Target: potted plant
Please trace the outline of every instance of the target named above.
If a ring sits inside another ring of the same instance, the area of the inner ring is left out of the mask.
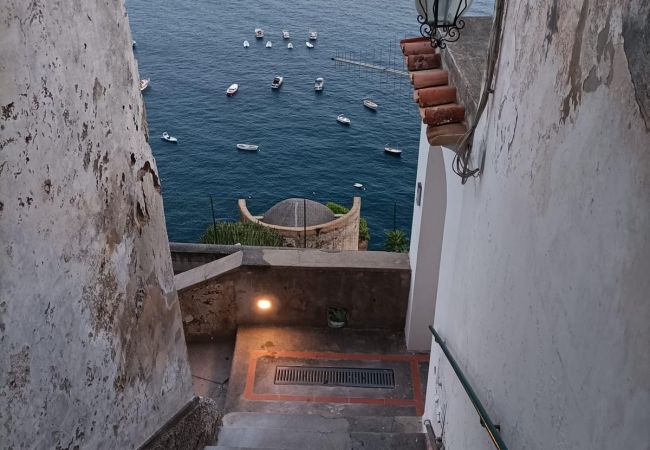
[[[348,314],[346,309],[341,307],[330,306],[328,309],[328,316],[327,314],[328,322],[328,326],[332,328],[340,328],[346,325],[347,321]]]

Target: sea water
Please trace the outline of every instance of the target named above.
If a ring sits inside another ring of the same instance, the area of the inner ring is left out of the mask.
[[[410,233],[420,128],[420,119],[407,77],[339,63],[330,59],[338,56],[403,70],[399,39],[420,33],[412,1],[377,0],[372,2],[285,0],[258,2],[203,0],[162,0],[156,1],[126,0],[141,78],[151,78],[151,85],[144,93],[151,145],[160,175],[169,241],[196,242],[212,221],[211,197],[216,220],[237,220],[237,199],[245,198],[253,214],[261,214],[281,199],[301,196],[322,202],[334,201],[350,207],[354,196],[362,197],[362,214],[370,225],[372,249],[382,249],[385,230],[400,228]],[[491,13],[491,2],[474,2],[473,14]],[[259,152],[237,151],[236,143],[259,144]],[[382,152],[386,144],[404,150],[400,159]],[[380,105],[377,113],[362,107],[363,98],[371,98]],[[319,32],[313,50],[305,46],[310,29]],[[284,76],[284,86],[272,91],[271,82],[276,74]],[[165,130],[178,139],[178,144],[170,144],[159,139]],[[315,77],[325,78],[324,90],[318,94],[313,88]],[[224,94],[231,83],[239,83],[239,92],[232,98]],[[350,117],[352,126],[346,127],[335,121],[338,113]],[[254,39],[254,28],[264,28],[264,40]],[[290,30],[291,41],[282,39],[282,29]],[[242,46],[245,39],[251,43],[248,50]],[[363,183],[363,189],[354,188],[353,183]],[[293,42],[294,50],[287,49],[287,42]],[[274,48],[264,47],[269,39]]]

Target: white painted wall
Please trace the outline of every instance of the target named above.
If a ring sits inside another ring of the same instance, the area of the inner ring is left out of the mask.
[[[461,187],[447,160],[447,221],[445,229],[434,323],[496,422],[510,449],[650,449],[650,184],[650,138],[648,76],[649,8],[648,2],[546,0],[532,4],[509,2],[495,92],[473,147],[486,152],[485,173]],[[425,417],[432,419],[439,434],[436,411],[440,410],[445,422],[444,441],[449,449],[488,449],[493,448],[475,412],[437,345],[433,344]]]
[[[159,180],[146,135],[146,119],[123,1],[5,0],[0,4],[0,261],[0,449],[122,449],[137,448],[192,398],[191,379],[168,245]]]
[[[405,330],[407,349],[414,351],[430,351],[430,332],[427,327],[433,323],[444,222],[446,194],[445,168],[441,148],[429,146],[426,135],[426,124],[422,124],[421,129],[416,186],[414,201],[410,248],[409,255],[412,273]],[[418,182],[422,187],[420,206],[417,203],[417,190]]]

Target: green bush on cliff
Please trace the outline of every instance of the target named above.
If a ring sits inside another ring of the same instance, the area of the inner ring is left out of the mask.
[[[359,230],[359,239],[363,241],[370,241],[370,236],[369,227],[367,222],[365,218],[360,217]],[[349,208],[333,202],[327,202],[326,205],[334,214],[345,214],[349,212]]]
[[[409,240],[406,236],[406,233],[400,229],[385,231],[386,239],[384,243],[384,247],[386,251],[393,252],[408,252],[409,248]]]
[[[200,242],[206,244],[232,245],[237,244],[252,246],[261,246],[278,247],[282,246],[284,242],[282,237],[277,231],[252,222],[235,222],[233,223],[218,223],[215,228],[212,224],[200,238]]]

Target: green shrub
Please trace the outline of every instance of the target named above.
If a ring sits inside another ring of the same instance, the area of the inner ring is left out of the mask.
[[[360,217],[359,230],[359,239],[361,240],[370,241],[370,236],[369,227],[367,222],[365,218]],[[345,214],[349,212],[349,208],[333,202],[327,202],[326,205],[334,214]]]
[[[262,246],[279,247],[283,245],[284,241],[282,237],[277,231],[252,222],[236,222],[232,223],[220,223],[216,224],[216,229],[212,224],[200,238],[200,242],[206,244],[232,245],[237,244],[252,246]]]
[[[408,252],[409,248],[409,241],[404,231],[400,229],[385,231],[386,239],[384,243],[384,247],[386,251],[395,252]]]

